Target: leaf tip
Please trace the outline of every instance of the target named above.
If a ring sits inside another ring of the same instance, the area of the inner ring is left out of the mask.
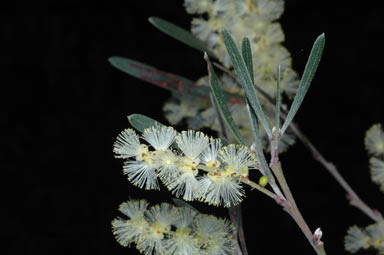
[[[129,122],[130,122],[132,118],[133,118],[135,114],[131,114],[127,116]]]
[[[323,41],[324,44],[325,40],[325,33],[324,32],[318,36],[317,40],[319,40]]]
[[[226,29],[222,29],[221,33],[223,34],[221,35],[228,35],[231,33]]]
[[[154,25],[155,21],[157,18],[154,16],[152,16],[148,18],[148,21],[152,24]]]
[[[112,64],[115,62],[118,57],[114,56],[108,58],[108,62]]]

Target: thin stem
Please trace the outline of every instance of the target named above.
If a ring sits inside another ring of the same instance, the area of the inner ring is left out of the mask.
[[[302,142],[311,152],[314,159],[321,163],[326,170],[331,174],[342,187],[346,191],[350,204],[358,208],[373,220],[377,222],[384,220],[382,216],[377,210],[374,210],[364,203],[356,193],[341,175],[334,164],[326,160],[323,156],[310,141],[294,123],[291,123],[290,126],[291,129],[295,134]]]
[[[228,137],[226,132],[225,125],[223,118],[221,115],[219,108],[213,96],[212,92],[209,93],[209,94],[211,102],[214,107],[215,110],[218,117],[219,122],[223,137],[227,140],[228,140]]]
[[[275,200],[277,199],[277,198],[276,194],[273,193],[267,189],[264,188],[259,186],[259,185],[254,182],[249,180],[250,179],[241,179],[241,182],[250,186],[251,187],[256,189],[260,191],[271,198]]]
[[[260,191],[271,198],[275,200],[277,199],[277,198],[276,194],[273,193],[267,189],[264,188],[259,186],[259,185],[252,181],[247,178],[241,178],[241,182],[250,186],[251,187],[256,189]],[[208,172],[215,172],[216,170],[216,169],[212,167],[208,167],[204,165],[199,165],[196,167],[200,170],[202,170]]]
[[[281,166],[278,155],[278,146],[280,138],[280,129],[274,127],[272,130],[272,139],[270,140],[271,146],[271,159],[270,166],[280,185],[287,200],[284,204],[284,208],[291,216],[295,221],[302,231],[309,242],[316,252],[318,254],[325,254],[325,251],[323,247],[323,243],[319,239],[317,244],[314,241],[314,237],[297,206],[293,196],[287,183],[283,172]]]
[[[297,207],[296,203],[291,192],[281,169],[281,165],[280,162],[278,162],[272,165],[271,166],[271,167],[275,175],[278,180],[281,187],[287,199],[287,203],[284,208],[291,216],[296,222],[310,243],[317,253],[319,253],[317,248],[315,244],[313,242],[313,235],[300,212]]]

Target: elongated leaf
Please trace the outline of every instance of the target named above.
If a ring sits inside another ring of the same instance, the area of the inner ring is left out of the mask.
[[[112,57],[108,59],[112,65],[121,71],[140,79],[144,80],[161,88],[166,89],[176,94],[181,95],[194,96],[203,99],[209,100],[209,96],[210,89],[206,86],[196,86],[195,83],[188,79],[178,75],[156,69],[156,68],[131,59],[120,57]],[[225,96],[229,101],[232,104],[242,103],[244,98],[242,96],[225,93]]]
[[[232,224],[235,226],[239,240],[239,242],[242,252],[243,255],[247,255],[248,254],[247,249],[245,242],[242,220],[241,204],[236,206],[228,208],[229,213]],[[253,83],[254,83],[253,76],[254,78],[253,71],[252,54],[250,44],[248,38],[244,38],[242,44],[242,54],[246,64]]]
[[[127,58],[119,57],[112,57],[108,60],[113,66],[120,70],[137,78],[141,79],[165,89],[178,94],[189,95],[200,97],[208,98],[209,88],[202,86],[196,86],[192,81],[181,76],[159,70],[151,66]]]
[[[223,146],[225,146],[229,145],[228,136],[226,135],[225,122],[223,119],[222,115],[213,95],[211,91],[210,96],[210,98],[211,102],[214,106],[216,113],[219,119],[220,126],[222,131],[223,137],[220,138]]]
[[[303,100],[307,92],[316,71],[320,61],[323,51],[325,43],[325,37],[322,33],[316,40],[312,48],[310,55],[306,64],[302,78],[299,85],[299,88],[292,104],[292,105],[281,130],[282,135],[283,134],[293,119]]]
[[[250,43],[248,38],[246,36],[243,40],[242,45],[242,54],[243,58],[248,70],[250,76],[253,84],[254,84],[254,79],[253,66],[252,53]]]
[[[236,125],[232,117],[226,102],[225,98],[221,89],[219,85],[219,82],[212,65],[207,54],[205,54],[204,58],[207,62],[211,88],[212,93],[216,102],[225,121],[238,141],[240,143],[244,145],[246,144],[243,138],[240,133],[240,131]]]
[[[214,107],[215,111],[219,121],[220,128],[223,138],[228,139],[228,136],[226,131],[225,122],[223,118],[219,107],[211,91],[210,96],[210,98],[211,102]]]
[[[262,164],[264,174],[267,175],[270,180],[274,178],[272,173],[271,173],[267,162],[264,155],[262,146],[261,139],[259,132],[259,127],[257,117],[254,111],[250,105],[248,98],[246,101],[246,106],[251,125],[251,131],[252,129],[253,136],[257,150],[258,158],[263,162],[258,162]],[[252,54],[250,44],[248,38],[244,38],[242,44],[242,55],[253,83],[254,83],[253,70]]]
[[[263,149],[261,139],[259,132],[259,126],[257,118],[255,113],[253,109],[250,105],[251,104],[247,103],[246,106],[251,125],[252,132],[254,140],[256,147],[257,158],[260,160],[259,164],[261,164],[263,174],[267,176],[270,181],[270,182],[274,182],[274,177],[265,158],[265,156],[263,152]]]
[[[255,91],[255,88],[244,60],[237,47],[233,39],[227,30],[223,30],[222,35],[228,52],[236,72],[238,74],[241,84],[243,87],[250,104],[256,113],[258,118],[266,131],[268,137],[271,137],[271,132],[270,128]]]
[[[178,26],[163,19],[156,17],[150,17],[148,21],[161,31],[174,38],[193,48],[198,50],[202,52],[207,52],[210,56],[214,56],[213,52],[209,50],[204,42],[199,39],[194,35],[190,32]]]
[[[151,118],[144,115],[138,114],[132,114],[128,116],[128,120],[132,127],[141,132],[142,132],[147,128],[149,128],[155,125],[164,126],[164,125],[157,121]]]
[[[277,72],[277,82],[276,99],[276,105],[275,122],[275,126],[278,130],[280,127],[280,115],[281,99],[280,88],[281,68],[280,64],[279,64]]]

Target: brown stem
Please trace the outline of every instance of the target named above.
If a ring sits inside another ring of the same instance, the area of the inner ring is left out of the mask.
[[[376,210],[374,210],[364,203],[356,193],[340,174],[334,164],[326,160],[322,155],[316,148],[309,140],[294,123],[291,123],[290,128],[295,134],[302,142],[311,152],[315,160],[321,163],[324,167],[336,180],[343,188],[346,191],[350,204],[358,208],[373,220],[378,222],[383,220],[382,215]]]
[[[323,244],[319,239],[317,243],[314,242],[314,237],[310,229],[304,219],[297,206],[293,196],[287,183],[279,160],[278,146],[281,135],[279,127],[273,127],[272,132],[272,137],[270,141],[271,153],[271,157],[270,166],[280,185],[286,198],[286,202],[283,204],[285,211],[287,211],[295,221],[300,228],[311,245],[313,247],[317,254],[326,254],[323,248]]]
[[[276,162],[271,164],[271,168],[273,171],[280,185],[287,200],[287,202],[284,206],[284,208],[291,216],[295,221],[302,231],[312,246],[319,255],[321,253],[320,252],[315,244],[314,245],[313,239],[313,235],[298,208],[291,192],[285,178],[279,161]]]
[[[242,254],[244,255],[248,255],[248,252],[246,246],[244,230],[243,225],[243,220],[242,211],[240,205],[239,206],[239,223],[238,223],[240,227],[238,229],[238,234],[240,245],[242,249]]]

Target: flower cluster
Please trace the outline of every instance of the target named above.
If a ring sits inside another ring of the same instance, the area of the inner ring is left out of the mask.
[[[281,92],[286,94],[291,98],[295,95],[299,82],[298,76],[292,68],[290,52],[280,44],[285,40],[281,25],[275,21],[283,14],[284,0],[185,0],[184,4],[188,13],[199,16],[193,18],[191,31],[200,39],[205,42],[208,47],[222,63],[226,68],[231,68],[231,62],[221,35],[223,29],[230,31],[238,46],[244,37],[248,37],[251,44],[255,85],[264,91],[272,98],[276,97],[277,66],[281,64]],[[190,108],[191,100],[186,96],[175,96],[171,101],[166,103],[163,109],[169,122],[174,125],[185,118],[190,128],[197,129],[208,127],[221,133],[221,129],[214,108],[206,100],[198,99],[193,101],[194,105]],[[252,141],[252,136],[244,103],[232,102],[230,109],[234,113],[234,120],[239,127],[246,141]],[[244,91],[240,87],[237,81],[231,76],[224,74],[220,78],[223,90],[229,94],[244,95]],[[261,96],[260,100],[266,115],[273,119],[274,114],[274,105],[269,103],[266,98]],[[288,146],[294,143],[294,138],[287,133],[283,138],[279,147],[281,151],[285,150]],[[199,86],[209,86],[208,77],[204,76],[195,83]],[[265,149],[269,145],[266,135],[262,133]],[[234,137],[230,137],[230,141],[234,141]]]
[[[382,129],[380,124],[374,124],[366,133],[365,142],[366,148],[372,156],[369,161],[370,164],[371,178],[373,182],[379,185],[381,190],[384,191],[384,133]]]
[[[119,243],[123,246],[128,246],[134,242],[138,250],[145,255],[150,255],[155,254],[160,255],[165,254],[176,255],[197,254],[222,255],[233,254],[235,249],[235,242],[233,238],[233,226],[226,220],[214,217],[210,215],[202,214],[192,208],[186,206],[182,207],[176,207],[168,203],[164,203],[150,207],[148,203],[144,200],[133,200],[120,204],[119,211],[130,219],[117,218],[112,221],[112,225],[113,233]]]
[[[241,202],[244,195],[241,180],[248,177],[249,169],[256,168],[256,161],[254,156],[247,147],[231,144],[224,147],[220,139],[209,138],[201,132],[190,130],[178,133],[171,127],[156,125],[146,129],[140,138],[133,129],[126,129],[118,136],[114,146],[115,157],[126,159],[123,170],[133,184],[143,189],[159,189],[158,179],[178,197],[188,201],[195,200],[203,201],[216,206],[221,205],[228,207],[235,205]],[[149,145],[141,143],[140,139],[146,141]],[[171,147],[174,142],[178,149]]]
[[[354,253],[361,249],[373,248],[378,250],[381,255],[384,251],[384,222],[380,222],[370,225],[364,229],[354,226],[350,227],[345,238],[345,249],[350,252]]]

